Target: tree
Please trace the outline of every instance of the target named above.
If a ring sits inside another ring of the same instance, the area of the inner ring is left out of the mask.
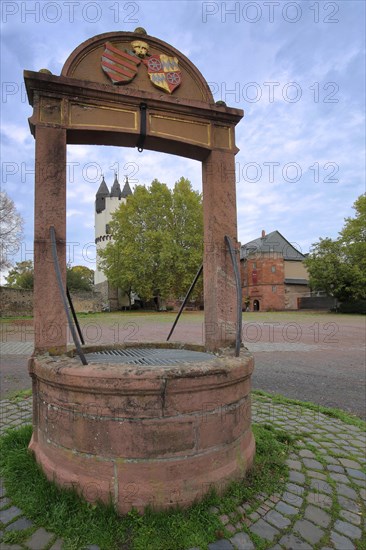
[[[346,218],[344,227],[339,234],[339,238],[335,240],[328,238],[322,239],[313,245],[311,252],[305,261],[310,277],[310,286],[316,290],[324,290],[330,295],[341,301],[348,301],[366,299],[366,195],[361,195],[355,202],[353,206],[356,212],[355,218]]]
[[[23,234],[23,219],[17,211],[13,200],[8,196],[6,192],[2,191],[0,193],[0,271],[9,268],[12,264],[9,256],[14,255],[18,250]]]
[[[340,233],[341,240],[347,247],[347,256],[352,263],[358,266],[359,270],[365,273],[366,269],[366,194],[358,197],[353,206],[356,212],[356,216],[353,218],[346,218],[344,227]]]
[[[114,214],[110,226],[113,240],[108,243],[105,249],[99,252],[100,264],[109,281],[116,287],[127,293],[130,299],[133,291],[143,300],[147,301],[153,298],[164,298],[185,294],[202,260],[203,250],[203,228],[202,199],[200,194],[192,189],[191,184],[187,179],[181,178],[175,185],[174,190],[169,190],[168,186],[155,179],[149,188],[137,186],[133,192]]]
[[[13,269],[10,270],[6,279],[8,287],[27,289],[33,289],[34,277],[34,271],[33,262],[29,260],[16,263]],[[84,266],[73,266],[67,265],[67,286],[71,292],[71,290],[92,290],[94,271]]]
[[[67,267],[67,286],[69,290],[82,290],[89,291],[93,288],[94,278],[94,271],[88,267],[79,265],[71,267],[69,264]]]
[[[15,288],[29,289],[33,289],[34,276],[34,272],[33,263],[31,260],[25,261],[17,262],[13,268],[9,272],[6,278],[7,286]]]

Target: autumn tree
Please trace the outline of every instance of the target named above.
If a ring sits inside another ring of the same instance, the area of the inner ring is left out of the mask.
[[[366,299],[366,195],[361,195],[355,202],[353,206],[356,212],[355,218],[346,218],[344,227],[339,234],[339,238],[335,240],[325,238],[314,244],[309,256],[305,261],[310,277],[310,286],[316,290],[324,290],[328,295],[333,296],[340,301],[352,301]]]
[[[203,248],[203,228],[202,199],[200,194],[193,190],[190,181],[182,177],[171,190],[164,184],[155,179],[149,188],[140,185],[136,187],[132,195],[127,198],[127,203],[120,206],[113,216],[110,228],[113,240],[109,242],[104,250],[100,251],[100,264],[106,276],[112,285],[121,289],[131,298],[132,292],[136,293],[142,300],[147,301],[155,297],[164,298],[185,294],[197,270],[202,262]]]
[[[2,191],[0,193],[0,271],[9,268],[12,264],[10,257],[18,251],[23,234],[23,220],[21,216],[17,211],[13,200],[8,196],[6,192]]]

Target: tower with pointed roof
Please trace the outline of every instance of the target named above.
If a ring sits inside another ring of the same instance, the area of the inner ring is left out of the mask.
[[[96,194],[95,205],[95,233],[96,255],[96,267],[94,279],[96,290],[100,291],[104,297],[106,302],[111,302],[112,298],[111,294],[114,296],[113,301],[117,298],[114,295],[117,292],[111,292],[107,279],[103,272],[99,266],[99,251],[105,248],[107,244],[111,239],[110,228],[110,223],[112,219],[112,215],[122,203],[126,203],[127,197],[132,194],[127,176],[122,190],[116,173],[115,178],[110,192],[103,176],[98,190]]]

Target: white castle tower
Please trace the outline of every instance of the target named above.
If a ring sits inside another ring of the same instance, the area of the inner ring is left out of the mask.
[[[105,248],[107,243],[111,240],[109,225],[112,219],[112,215],[121,204],[126,202],[127,197],[132,194],[127,177],[122,192],[116,173],[115,178],[110,192],[103,176],[100,186],[96,194],[95,207],[95,233],[96,255],[96,268],[94,277],[95,289],[102,293],[105,301],[111,309],[118,309],[118,294],[116,289],[111,288],[106,277],[99,266],[98,252]]]

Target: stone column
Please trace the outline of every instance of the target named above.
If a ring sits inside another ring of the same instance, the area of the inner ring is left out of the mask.
[[[203,165],[203,201],[204,223],[204,254],[203,271],[204,281],[205,345],[207,349],[213,351],[221,347],[230,345],[235,342],[236,317],[236,290],[234,272],[230,256],[225,243],[225,235],[229,236],[232,240],[234,247],[237,248],[237,223],[235,173],[235,153],[218,150],[213,150]]]
[[[58,128],[37,126],[35,132],[36,143],[35,180],[35,218],[34,241],[34,312],[35,334],[35,352],[48,351],[59,354],[66,350],[67,340],[67,320],[58,286],[52,258],[52,253],[50,237],[50,225],[54,226],[56,234],[58,256],[64,285],[66,282],[66,130]]]

